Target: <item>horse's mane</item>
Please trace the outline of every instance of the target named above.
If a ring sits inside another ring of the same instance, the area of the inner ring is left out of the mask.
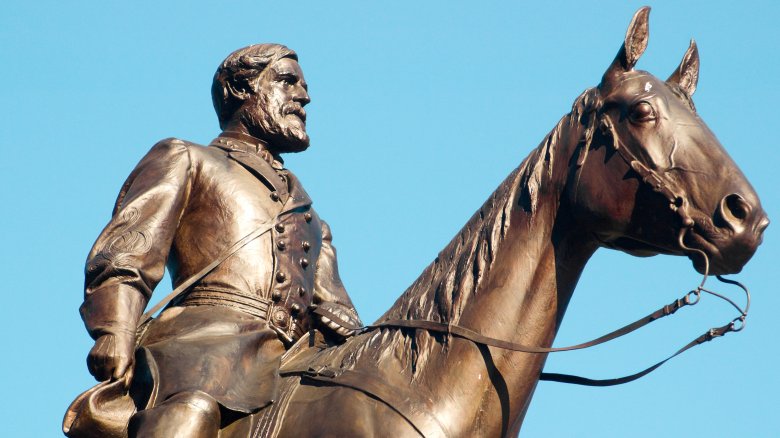
[[[382,317],[380,321],[391,319],[427,319],[436,321],[457,323],[464,306],[470,297],[478,293],[483,279],[494,263],[494,255],[506,236],[506,232],[510,225],[510,214],[516,201],[527,214],[528,221],[533,223],[544,178],[551,175],[557,148],[565,123],[590,123],[583,119],[591,105],[594,89],[589,89],[576,99],[569,115],[562,118],[541,143],[499,186],[452,240]]]
[[[526,214],[515,218],[533,226],[544,183],[551,177],[556,151],[566,126],[584,123],[592,133],[592,120],[588,120],[594,97],[594,89],[589,89],[575,100],[571,113],[563,117],[540,144],[499,186],[452,240],[424,270],[417,280],[405,291],[379,321],[395,319],[424,319],[457,324],[461,314],[470,298],[480,293],[483,280],[494,264],[497,251],[505,239],[514,207],[520,207]],[[380,363],[385,355],[391,354],[388,342],[400,341],[406,344],[399,351],[411,370],[413,376],[426,359],[427,355],[421,354],[431,342],[447,342],[442,337],[419,333],[415,335],[404,330],[377,330],[357,337],[341,347],[336,355],[341,357],[341,366],[351,368],[362,358],[369,356],[372,363]]]
[[[538,159],[541,154],[536,151],[507,177],[451,241],[425,269],[415,282],[400,296],[396,302],[380,320],[395,319],[425,319],[446,322],[456,322],[468,298],[478,292],[484,275],[490,270],[494,260],[494,254],[504,238],[509,225],[510,217],[515,191],[519,187],[521,178],[528,180],[529,184],[524,184],[524,198],[531,199],[536,191],[537,182],[528,169],[541,165],[543,161]]]

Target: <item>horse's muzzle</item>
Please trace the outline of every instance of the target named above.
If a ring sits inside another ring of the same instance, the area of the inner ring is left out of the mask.
[[[739,272],[753,255],[763,240],[763,232],[768,226],[770,221],[758,202],[752,203],[748,201],[742,196],[735,192],[724,197],[720,202],[713,218],[714,225],[721,231],[721,237],[713,239],[712,243],[718,248],[719,256],[711,260],[710,274],[726,274]]]

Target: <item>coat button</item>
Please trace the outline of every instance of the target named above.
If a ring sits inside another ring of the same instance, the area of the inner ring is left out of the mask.
[[[285,311],[280,309],[274,312],[274,314],[273,319],[277,326],[284,328],[287,324],[287,315]]]
[[[307,223],[311,222],[312,218],[312,214],[307,212],[307,213],[304,214],[304,218]]]
[[[286,247],[286,242],[283,240],[279,240],[276,245],[279,250],[284,250]]]
[[[281,272],[277,272],[276,277],[277,282],[281,283],[285,281],[286,279],[286,275],[285,273],[280,271]]]
[[[281,291],[277,290],[274,290],[272,293],[271,297],[273,300],[278,302],[281,299],[282,295]]]
[[[285,231],[285,227],[284,224],[280,223],[277,223],[275,226],[275,228],[278,233],[282,233]]]
[[[303,241],[301,245],[303,250],[306,252],[307,252],[310,250],[311,246],[310,242],[306,241]]]
[[[309,264],[309,262],[307,258],[301,258],[300,260],[300,264],[305,270]]]
[[[300,304],[296,303],[293,303],[291,306],[291,313],[296,314],[297,314],[301,311],[301,307]]]
[[[298,295],[302,297],[303,296],[306,294],[306,288],[305,288],[301,286],[299,287],[298,288]]]
[[[275,202],[280,200],[280,198],[277,192],[276,193],[275,191],[270,193],[270,198]]]

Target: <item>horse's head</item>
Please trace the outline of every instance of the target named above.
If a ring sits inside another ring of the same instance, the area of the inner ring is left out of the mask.
[[[698,78],[699,60],[696,44],[692,42],[677,70],[665,81],[633,68],[647,44],[649,8],[642,8],[634,15],[619,53],[604,75],[601,84],[582,95],[582,123],[586,124],[585,138],[574,159],[571,183],[568,187],[568,197],[578,220],[604,246],[643,256],[661,253],[689,256],[698,271],[704,273],[709,259],[709,274],[738,273],[761,243],[763,232],[769,222],[755,191],[709,129],[699,117],[691,100]]]

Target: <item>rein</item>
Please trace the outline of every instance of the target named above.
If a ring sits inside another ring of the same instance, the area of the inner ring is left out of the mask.
[[[605,379],[591,379],[573,375],[554,373],[540,373],[540,380],[552,381],[590,386],[612,386],[627,383],[638,379],[657,369],[668,361],[693,347],[725,335],[730,332],[738,332],[744,328],[750,305],[751,296],[748,289],[742,283],[716,275],[719,281],[739,287],[746,295],[746,304],[744,309],[723,294],[704,288],[709,274],[710,265],[708,256],[704,251],[687,246],[684,242],[684,237],[694,226],[694,222],[687,211],[687,200],[670,186],[674,186],[662,175],[641,162],[631,150],[621,143],[608,116],[603,114],[599,122],[602,132],[609,131],[613,139],[613,147],[621,158],[632,169],[655,191],[668,200],[670,209],[680,216],[682,226],[678,238],[678,245],[684,252],[700,254],[704,261],[704,271],[702,281],[697,287],[678,299],[637,320],[609,333],[589,341],[565,347],[549,347],[530,346],[485,336],[468,328],[456,324],[427,320],[394,319],[363,327],[354,326],[342,323],[342,327],[364,333],[384,328],[423,330],[463,338],[477,344],[515,351],[536,354],[543,354],[584,349],[605,343],[628,334],[657,320],[673,314],[683,307],[696,305],[700,300],[703,292],[726,301],[738,311],[739,315],[723,326],[713,327],[684,346],[668,357],[636,373],[619,378]],[[584,150],[577,162],[577,167],[581,167],[585,160],[592,138],[598,110],[592,110],[590,114],[588,126],[585,135]],[[311,310],[316,314],[337,321],[342,319],[319,306]],[[594,101],[599,102],[601,98],[595,97]]]
[[[631,323],[590,341],[564,347],[544,347],[524,345],[486,336],[463,326],[429,320],[390,320],[362,327],[344,327],[365,333],[384,328],[409,329],[419,329],[465,339],[477,344],[526,353],[542,354],[578,350],[596,346],[621,337],[662,318],[673,314],[683,307],[696,305],[700,300],[703,292],[726,301],[738,311],[739,315],[723,326],[713,327],[684,346],[668,357],[636,373],[624,377],[598,380],[572,375],[553,373],[541,373],[540,380],[552,381],[590,386],[612,386],[627,383],[638,379],[650,373],[668,361],[695,346],[725,335],[730,332],[739,332],[744,328],[750,305],[750,292],[742,283],[719,276],[715,276],[721,282],[737,286],[745,292],[746,304],[743,309],[736,302],[722,294],[704,287],[708,275],[706,271],[699,286],[682,297]],[[341,320],[337,316],[318,306],[312,311],[318,315]],[[708,260],[705,269],[708,271]]]

